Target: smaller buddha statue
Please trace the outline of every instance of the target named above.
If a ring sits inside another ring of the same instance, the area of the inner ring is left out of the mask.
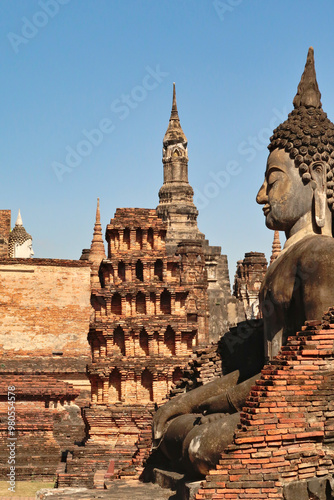
[[[8,253],[9,257],[16,258],[32,258],[34,254],[32,246],[32,236],[29,234],[27,232],[23,226],[21,215],[19,210],[17,219],[14,227],[9,236],[8,247]]]

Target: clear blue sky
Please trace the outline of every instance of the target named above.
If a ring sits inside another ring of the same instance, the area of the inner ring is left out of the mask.
[[[269,259],[273,233],[265,228],[263,212],[254,200],[265,170],[268,137],[272,129],[288,115],[305,62],[308,46],[314,45],[317,75],[324,109],[334,121],[334,50],[333,31],[334,5],[333,1],[287,0],[208,0],[2,0],[0,5],[1,109],[1,209],[12,209],[12,226],[20,207],[25,228],[33,235],[35,257],[80,258],[82,248],[90,247],[95,214],[96,198],[100,196],[102,223],[104,228],[118,207],[156,208],[162,180],[161,150],[163,137],[168,124],[172,97],[172,81],[176,82],[178,107],[182,126],[189,142],[189,180],[196,192],[195,200],[200,210],[198,225],[212,244],[221,246],[229,260],[230,274],[234,276],[236,262],[248,251],[264,251]],[[80,150],[80,156],[66,158],[68,151]],[[61,175],[59,164],[63,164],[68,170]],[[101,133],[90,134],[97,127],[104,129]]]

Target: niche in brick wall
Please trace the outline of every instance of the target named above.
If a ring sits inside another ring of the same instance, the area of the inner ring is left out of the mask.
[[[172,381],[174,384],[180,380],[182,376],[183,372],[182,371],[178,366],[174,371],[172,375]]]
[[[161,312],[164,314],[171,314],[171,295],[169,291],[165,289],[162,293],[160,298],[160,302]]]
[[[111,312],[116,315],[121,315],[122,313],[122,306],[121,297],[119,293],[115,293],[112,297],[111,302]]]
[[[142,373],[141,375],[142,397],[143,401],[153,401],[153,376],[150,371],[146,368]]]
[[[136,313],[139,314],[146,314],[146,300],[145,296],[142,292],[138,292],[136,296]]]
[[[191,351],[192,347],[192,342],[193,334],[188,332],[182,332],[181,337],[181,342],[183,346],[184,346],[186,351]]]
[[[167,263],[167,271],[170,273],[171,277],[178,277],[179,275],[179,268],[177,263],[169,262],[171,263]]]
[[[125,356],[125,342],[124,333],[123,329],[119,326],[114,330],[114,345],[118,347],[119,353]]]
[[[118,264],[118,276],[121,281],[125,281],[126,280],[125,271],[125,263],[122,261],[121,260]]]
[[[164,337],[164,344],[167,349],[171,355],[175,355],[175,333],[173,329],[169,326],[168,326],[165,332]]]
[[[149,346],[148,335],[145,329],[143,328],[140,333],[139,338],[139,343],[141,350],[142,353],[146,356],[150,355],[149,354]]]
[[[130,249],[130,230],[129,228],[125,228],[123,234],[123,241],[125,249]]]
[[[149,249],[153,249],[154,247],[154,233],[152,228],[149,228],[147,234],[147,241]]]
[[[143,264],[141,260],[139,258],[136,263],[136,278],[141,281],[143,281]]]
[[[154,267],[154,276],[158,277],[158,278],[161,282],[163,279],[163,262],[161,259],[157,259],[155,262]]]
[[[121,401],[121,375],[118,369],[116,367],[111,373],[109,377],[109,387],[108,402],[110,403],[117,402]]]
[[[138,249],[142,249],[142,230],[139,228],[137,228],[136,231],[136,245]]]

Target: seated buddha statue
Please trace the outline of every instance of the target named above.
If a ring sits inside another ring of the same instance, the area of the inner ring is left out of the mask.
[[[289,336],[294,335],[306,320],[320,320],[325,310],[334,305],[334,240],[332,234],[332,212],[334,208],[334,125],[323,111],[315,73],[313,49],[310,47],[305,67],[293,104],[294,108],[285,121],[275,129],[268,148],[270,153],[268,158],[264,181],[257,195],[257,202],[264,205],[263,210],[267,228],[286,232],[286,243],[278,258],[269,266],[260,290],[260,307],[262,311],[264,326],[264,348],[268,362],[277,355]],[[200,477],[215,467],[224,448],[232,442],[239,415],[251,388],[259,374],[239,384],[239,372],[234,372],[171,399],[156,411],[153,422],[153,446],[158,448],[175,464],[189,475]]]

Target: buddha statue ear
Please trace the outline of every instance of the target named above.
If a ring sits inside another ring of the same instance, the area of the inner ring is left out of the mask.
[[[327,199],[326,192],[326,163],[319,161],[314,161],[310,166],[311,179],[311,184],[314,190],[315,221],[318,227],[321,228],[325,226],[326,208]]]

